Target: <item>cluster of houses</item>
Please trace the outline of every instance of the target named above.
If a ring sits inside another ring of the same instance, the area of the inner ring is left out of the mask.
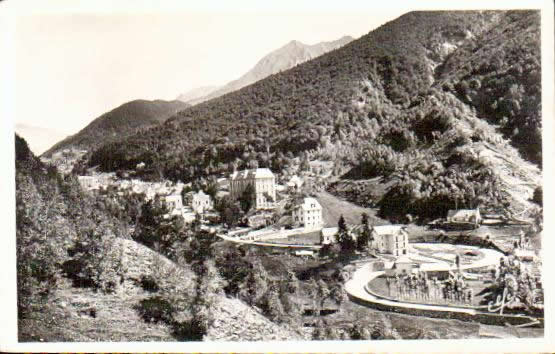
[[[282,186],[276,184],[276,177],[269,168],[258,168],[256,169],[246,170],[235,172],[231,175],[229,180],[230,196],[234,199],[238,199],[249,185],[253,186],[254,194],[254,206],[258,213],[249,219],[249,225],[256,226],[263,223],[269,214],[264,215],[263,210],[272,209],[277,206],[276,191],[283,190],[297,191],[303,186],[304,182],[302,178],[294,175]],[[314,198],[303,198],[293,207],[292,218],[294,226],[317,230],[323,227],[322,208],[318,201]]]
[[[202,217],[211,214],[214,207],[213,202],[210,196],[201,190],[197,192],[191,191],[185,194],[184,199],[182,196],[181,191],[164,196],[164,199],[166,206],[170,211],[170,215],[175,216],[181,216],[186,224],[194,221],[198,215]]]
[[[161,197],[170,211],[169,215],[180,215],[186,223],[194,221],[197,217],[212,213],[214,209],[214,202],[211,197],[203,191],[183,193],[184,183],[159,182],[155,183],[136,180],[116,180],[114,174],[100,174],[93,176],[79,176],[79,181],[86,190],[94,190],[103,188],[109,185],[114,185],[120,190],[128,189],[136,193],[144,193],[147,199],[151,199],[157,196]],[[277,184],[275,174],[269,168],[257,168],[234,172],[228,179],[222,178],[218,180],[218,191],[216,196],[229,195],[233,199],[239,199],[249,184],[253,189],[253,214],[249,219],[249,225],[253,228],[266,225],[266,221],[278,205],[276,194],[278,190],[298,191],[304,184],[304,179],[294,174],[284,181],[282,185]],[[292,226],[305,232],[320,231],[321,241],[323,245],[337,242],[338,227],[323,228],[324,224],[322,213],[322,207],[316,198],[306,197],[295,200],[291,212]],[[408,255],[408,235],[403,225],[384,225],[372,227],[371,231],[372,241],[370,247],[378,252],[395,256]],[[360,234],[361,225],[350,228],[350,232],[354,235]]]
[[[79,176],[78,180],[84,189],[90,191],[98,191],[112,186],[118,189],[118,194],[123,194],[125,190],[145,194],[146,199],[151,201],[156,195],[163,199],[170,210],[170,215],[181,215],[186,223],[195,220],[197,214],[201,215],[212,212],[214,207],[214,202],[210,196],[202,191],[182,194],[185,184],[181,183],[163,182],[146,182],[135,179],[117,179],[114,173],[100,173],[90,176]],[[271,210],[275,209],[278,204],[276,196],[276,191],[298,191],[304,184],[304,180],[296,175],[292,176],[282,185],[276,183],[276,176],[269,168],[257,168],[234,172],[227,178],[221,178],[217,180],[218,191],[216,197],[221,198],[227,195],[236,200],[240,198],[247,186],[251,185],[254,191],[253,200],[255,213],[249,219],[249,225],[255,227],[264,225],[271,215]],[[315,198],[306,198],[295,205],[292,217],[296,226],[303,227],[307,229],[318,229],[322,227],[322,208]]]

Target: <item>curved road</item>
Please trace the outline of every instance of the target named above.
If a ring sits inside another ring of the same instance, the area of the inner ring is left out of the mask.
[[[384,271],[372,271],[372,261],[365,264],[355,271],[352,277],[345,285],[345,289],[350,296],[355,298],[360,301],[378,305],[382,307],[400,308],[400,309],[442,312],[448,313],[452,312],[470,315],[478,314],[476,310],[449,306],[422,304],[407,303],[399,301],[394,301],[379,297],[367,291],[366,285],[372,280],[384,274]],[[484,254],[483,258],[471,264],[461,265],[461,269],[466,269],[479,268],[497,264],[499,258],[503,256],[500,252],[489,249],[480,249]],[[445,263],[431,263],[421,265],[421,270],[426,271],[437,271],[456,270],[456,266],[450,266]]]

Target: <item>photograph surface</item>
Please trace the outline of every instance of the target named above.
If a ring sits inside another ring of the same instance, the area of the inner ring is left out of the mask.
[[[495,10],[413,10],[391,8],[332,13],[323,11],[255,12],[218,11],[159,13],[54,13],[18,15],[14,39],[17,56],[15,95],[15,200],[17,269],[17,323],[19,343],[72,342],[226,342],[356,340],[544,338],[543,217],[541,10],[535,9]]]

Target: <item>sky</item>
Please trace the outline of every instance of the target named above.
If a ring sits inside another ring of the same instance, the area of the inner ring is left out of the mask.
[[[400,0],[390,0],[386,2],[313,0],[295,0],[267,1],[244,0],[174,1],[155,2],[147,0],[109,2],[105,1],[53,0],[47,2],[5,1],[14,8],[9,34],[3,34],[9,40],[8,51],[14,64],[6,91],[11,94],[12,114],[16,129],[28,142],[33,151],[39,154],[68,135],[74,134],[100,115],[134,99],[174,99],[180,94],[201,86],[222,85],[241,76],[256,64],[263,56],[293,40],[309,44],[338,39],[345,35],[357,38],[415,8]],[[417,9],[446,5],[438,1],[420,1]]]
[[[243,12],[232,9],[228,11],[200,9],[158,13],[100,13],[96,12],[23,14],[17,17],[14,43],[16,59],[15,82],[15,116],[16,130],[27,139],[32,150],[36,153],[42,152],[64,137],[77,132],[98,116],[126,102],[136,99],[175,99],[178,95],[196,87],[210,85],[222,85],[241,76],[256,64],[263,56],[293,40],[298,40],[306,44],[334,40],[346,35],[358,38],[385,22],[401,15],[397,9],[378,12],[374,10],[333,12],[327,11],[309,11],[301,10]]]

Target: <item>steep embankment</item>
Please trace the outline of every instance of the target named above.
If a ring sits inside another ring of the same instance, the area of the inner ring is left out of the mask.
[[[434,12],[411,12],[336,50],[224,96],[198,104],[176,115],[163,124],[127,139],[121,144],[108,144],[95,151],[79,168],[98,165],[102,170],[132,168],[140,161],[160,164],[158,171],[144,171],[142,178],[156,178],[161,172],[166,178],[190,180],[255,164],[278,171],[293,163],[296,156],[335,162],[334,174],[346,180],[379,179],[383,193],[373,202],[381,208],[379,216],[394,220],[403,218],[408,214],[425,219],[444,216],[446,210],[458,207],[496,207],[517,202],[516,210],[527,209],[528,190],[518,191],[525,184],[535,189],[541,172],[527,163],[519,171],[513,171],[523,158],[537,164],[541,154],[541,144],[523,145],[524,140],[541,142],[539,67],[539,13],[535,11],[438,11]],[[497,150],[498,157],[481,152],[484,148]],[[479,109],[485,104],[492,109]]]
[[[83,192],[71,175],[63,177],[54,168],[45,165],[31,153],[24,140],[16,135],[16,177],[18,332],[20,341],[162,341],[198,339],[198,333],[190,330],[190,324],[200,318],[208,324],[207,333],[215,338],[228,332],[213,326],[229,321],[228,312],[238,310],[246,315],[233,316],[234,326],[245,330],[235,332],[239,340],[287,338],[296,338],[294,334],[272,323],[239,301],[227,300],[220,289],[212,289],[201,284],[212,281],[209,275],[200,280],[187,264],[177,264],[149,248],[129,239],[130,226],[115,217],[119,207],[100,197],[94,197]],[[217,305],[213,310],[206,298],[212,298]],[[226,308],[229,301],[235,305],[233,309]],[[199,283],[204,292],[199,296]]]

